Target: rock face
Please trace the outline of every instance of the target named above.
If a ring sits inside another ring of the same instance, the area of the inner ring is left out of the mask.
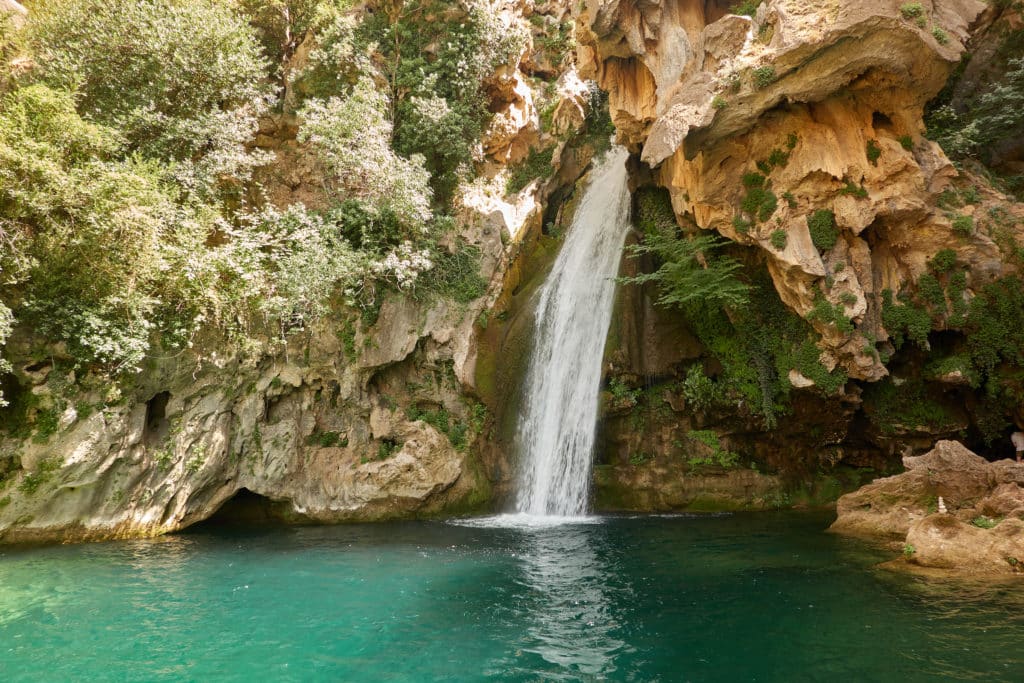
[[[881,322],[882,290],[897,292],[924,272],[927,258],[947,247],[972,266],[970,287],[980,286],[1002,270],[999,252],[992,240],[980,233],[965,241],[957,238],[945,211],[936,207],[936,198],[957,174],[939,147],[923,137],[923,106],[939,91],[963,49],[968,27],[987,6],[971,0],[930,4],[924,28],[903,16],[895,2],[827,3],[821,7],[796,0],[773,0],[761,4],[753,18],[726,15],[719,3],[618,2],[593,0],[582,15],[583,74],[593,73],[609,93],[611,110],[621,141],[639,153],[656,183],[668,189],[677,215],[689,215],[698,226],[760,250],[782,302],[805,318],[823,297],[855,324],[852,332],[842,332],[830,321],[814,320],[828,368],[838,364],[854,379],[876,381],[889,373],[877,354],[864,350],[889,338]],[[777,206],[761,214],[744,210],[744,174],[759,174],[780,198]],[[838,236],[833,246],[817,246],[808,228],[810,218],[818,211],[831,211]],[[771,236],[782,231],[785,247],[772,247]]]
[[[905,458],[906,473],[881,479],[840,498],[837,505],[838,518],[830,529],[836,532],[879,538],[905,538],[908,560],[916,565],[974,573],[1003,573],[1024,571],[1024,465],[1008,460],[989,462],[976,455],[957,442],[940,440],[933,450],[922,456]],[[941,497],[947,512],[941,513],[938,502]]]
[[[540,9],[531,3],[502,3],[501,20],[526,25],[529,12],[541,18],[532,29],[537,45],[526,44],[518,63],[502,66],[484,83],[494,117],[482,140],[477,176],[460,187],[455,200],[457,238],[479,252],[480,277],[491,284],[484,294],[468,302],[377,293],[380,311],[368,317],[339,305],[315,326],[285,336],[278,330],[254,331],[252,344],[242,349],[211,329],[189,349],[176,355],[154,354],[140,374],[116,384],[75,367],[65,348],[41,346],[30,330],[18,331],[4,350],[15,370],[2,386],[13,407],[0,419],[0,542],[66,541],[152,535],[176,531],[207,518],[236,496],[285,521],[328,522],[452,514],[485,506],[506,477],[500,453],[486,448],[492,422],[475,383],[480,314],[491,309],[536,239],[546,210],[569,193],[593,154],[574,140],[590,109],[589,92],[564,58],[547,55],[547,30],[562,31],[569,3],[553,2]],[[296,140],[298,122],[286,102],[295,95],[286,91],[284,112],[262,119],[254,144],[275,156],[259,179],[271,202],[282,208],[299,201],[314,210],[325,206],[322,176],[308,149]],[[509,168],[537,146],[552,149],[553,176],[513,194],[505,191]],[[283,71],[300,71],[311,47],[306,40]],[[556,114],[543,132],[535,102],[540,99]],[[533,76],[542,71],[552,88]]]

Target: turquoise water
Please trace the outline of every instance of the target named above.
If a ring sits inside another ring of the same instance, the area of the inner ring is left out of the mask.
[[[589,523],[547,528],[485,528],[432,522],[247,531],[209,530],[155,540],[0,551],[0,681],[63,681],[294,680],[355,681],[600,680],[633,681],[1024,681],[1024,583],[975,584],[919,579],[871,567],[882,557],[865,545],[821,532],[831,520],[819,514],[774,513],[758,515],[602,518]]]

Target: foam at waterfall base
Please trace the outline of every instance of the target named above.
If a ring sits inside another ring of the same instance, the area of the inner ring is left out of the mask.
[[[447,523],[457,526],[484,528],[535,529],[575,525],[587,525],[600,524],[604,522],[604,518],[600,516],[571,516],[537,515],[525,513],[509,513],[482,517],[471,517],[448,520]]]

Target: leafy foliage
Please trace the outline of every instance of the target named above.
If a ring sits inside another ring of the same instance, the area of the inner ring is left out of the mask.
[[[127,0],[115,3],[98,0],[44,0],[29,15],[28,32],[42,79],[53,88],[77,93],[77,110],[92,121],[118,129],[128,144],[124,150],[175,163],[170,168],[181,184],[197,192],[209,192],[224,175],[243,179],[263,157],[246,151],[244,146],[253,133],[267,93],[261,85],[264,67],[252,28],[226,4],[212,0]]]
[[[815,211],[812,215],[807,218],[808,227],[812,241],[815,247],[822,251],[828,250],[834,247],[838,239],[838,230],[835,224],[835,218],[834,214],[831,210],[823,209]]]
[[[642,242],[627,249],[634,255],[654,254],[662,264],[656,271],[622,279],[624,283],[641,285],[652,281],[659,285],[660,295],[656,302],[665,306],[681,306],[693,301],[702,301],[722,305],[741,305],[747,302],[747,287],[734,276],[740,265],[730,258],[713,254],[726,243],[712,235],[680,236],[670,204],[655,193],[647,193],[639,202],[638,225],[644,234]]]

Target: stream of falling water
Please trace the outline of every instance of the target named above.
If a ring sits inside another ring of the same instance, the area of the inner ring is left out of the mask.
[[[523,411],[520,418],[518,448],[521,471],[516,504],[517,511],[529,515],[575,517],[586,512],[591,472],[603,353],[612,311],[616,275],[629,222],[630,201],[625,163],[628,153],[623,148],[614,148],[597,168],[583,196],[563,246],[541,290],[535,316],[535,344],[526,377]]]

